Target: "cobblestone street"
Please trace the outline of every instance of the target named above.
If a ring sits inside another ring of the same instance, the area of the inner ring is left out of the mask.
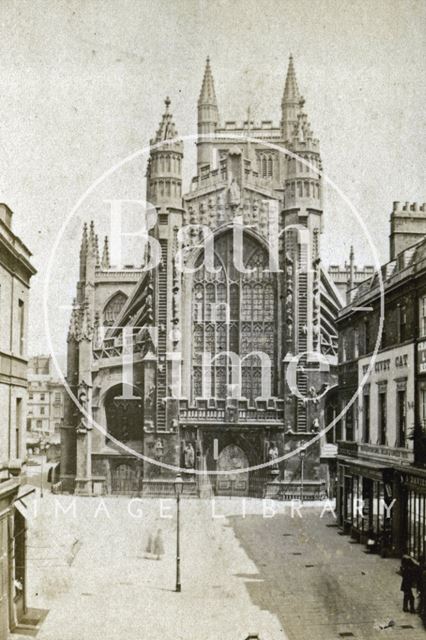
[[[215,502],[188,500],[182,501],[182,593],[175,593],[175,506],[173,500],[140,500],[132,502],[125,498],[88,499],[49,495],[37,502],[37,517],[35,504],[29,505],[29,606],[50,609],[37,637],[41,640],[105,640],[121,638],[128,640],[245,640],[249,633],[257,632],[261,640],[331,640],[346,636],[360,639],[395,638],[417,640],[426,637],[418,616],[402,613],[397,561],[364,554],[361,545],[350,544],[348,537],[338,535],[330,514],[320,518],[321,508],[309,506],[302,508],[303,518],[291,513],[289,505],[274,504],[277,514],[272,518],[271,504],[253,500],[244,505],[240,499],[219,499]],[[155,533],[158,527],[162,529],[166,553],[160,561],[147,558],[144,552],[149,534]],[[391,619],[394,627],[381,630]]]

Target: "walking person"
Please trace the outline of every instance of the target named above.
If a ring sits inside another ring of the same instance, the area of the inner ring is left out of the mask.
[[[147,540],[147,542],[145,548],[145,557],[149,558],[153,555],[154,541],[153,534],[149,533]]]
[[[152,551],[157,560],[160,560],[162,555],[164,555],[164,546],[161,529],[158,529],[155,538],[154,537],[153,551]]]
[[[401,570],[402,580],[400,589],[403,593],[403,611],[406,612],[415,613],[415,604],[414,595],[412,589],[418,584],[418,571],[411,559],[411,557],[409,562],[407,559],[401,563]]]

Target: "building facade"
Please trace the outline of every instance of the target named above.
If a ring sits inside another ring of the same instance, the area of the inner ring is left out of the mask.
[[[318,142],[310,128],[291,58],[282,97],[280,125],[267,120],[257,123],[249,116],[240,126],[233,121],[221,123],[210,61],[206,66],[198,103],[197,171],[188,192],[182,195],[183,142],[179,140],[168,99],[157,133],[152,140],[147,169],[147,199],[156,212],[156,223],[150,231],[150,259],[158,251],[159,263],[155,269],[112,270],[106,251],[99,260],[95,228],[84,229],[80,260],[80,278],[69,332],[67,379],[75,398],[81,398],[80,411],[69,401],[62,436],[61,482],[64,489],[86,494],[94,491],[159,493],[171,491],[176,467],[188,468],[186,489],[202,494],[263,495],[272,478],[275,483],[268,491],[298,492],[302,460],[294,455],[281,464],[251,472],[241,470],[264,465],[308,443],[324,423],[324,394],[336,383],[337,339],[334,321],[342,302],[333,281],[321,264],[321,235],[323,227],[322,162]],[[304,458],[305,487],[319,492],[325,477],[320,458],[321,440],[317,439]],[[123,356],[131,336],[133,355],[131,382],[123,380]],[[182,264],[176,259],[181,248]],[[102,429],[91,429],[94,421]]]
[[[26,456],[25,433],[25,419],[27,400],[27,353],[28,307],[30,280],[36,271],[30,263],[31,253],[20,239],[12,231],[12,212],[6,204],[0,204],[0,577],[0,637],[5,639],[25,613],[26,566],[25,519],[16,507],[20,486],[20,476],[25,467]]]
[[[393,215],[399,217],[400,207],[396,202],[391,219],[391,261],[381,267],[383,283],[383,297],[377,273],[353,291],[351,303],[339,312],[337,324],[339,335],[339,411],[346,410],[338,426],[338,506],[340,527],[361,541],[374,540],[383,552],[399,555],[406,552],[413,553],[419,558],[425,553],[426,528],[425,511],[426,453],[425,444],[426,411],[423,407],[425,399],[422,369],[426,305],[426,241],[422,240],[394,255],[394,246],[403,246],[405,240],[394,236]],[[426,208],[415,205],[415,211],[422,211],[426,219]]]
[[[36,449],[47,444],[59,444],[60,438],[60,431],[64,423],[64,413],[65,389],[55,373],[52,358],[48,356],[34,356],[29,359],[28,368],[28,397],[27,420],[27,448]]]

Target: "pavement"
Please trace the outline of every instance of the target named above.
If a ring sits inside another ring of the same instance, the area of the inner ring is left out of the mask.
[[[400,562],[364,554],[362,545],[350,544],[348,537],[339,535],[332,515],[316,505],[304,505],[301,517],[286,504],[225,498],[214,501],[187,499],[181,501],[181,593],[175,593],[176,567],[176,516],[174,500],[136,499],[122,497],[81,498],[48,495],[28,501],[28,606],[50,610],[36,638],[40,640],[242,640],[257,632],[259,640],[332,640],[340,638],[426,640],[419,617],[401,612],[400,577],[395,574]],[[148,537],[162,529],[165,553],[159,561],[145,554]]]

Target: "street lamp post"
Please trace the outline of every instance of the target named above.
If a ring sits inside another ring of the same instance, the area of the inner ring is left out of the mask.
[[[181,592],[180,569],[180,497],[182,493],[183,489],[183,482],[181,474],[177,474],[174,484],[174,488],[176,497],[177,507],[177,526],[176,549],[176,592]]]
[[[301,504],[303,504],[304,494],[304,463],[305,453],[306,453],[304,449],[303,448],[300,452],[301,462]]]

